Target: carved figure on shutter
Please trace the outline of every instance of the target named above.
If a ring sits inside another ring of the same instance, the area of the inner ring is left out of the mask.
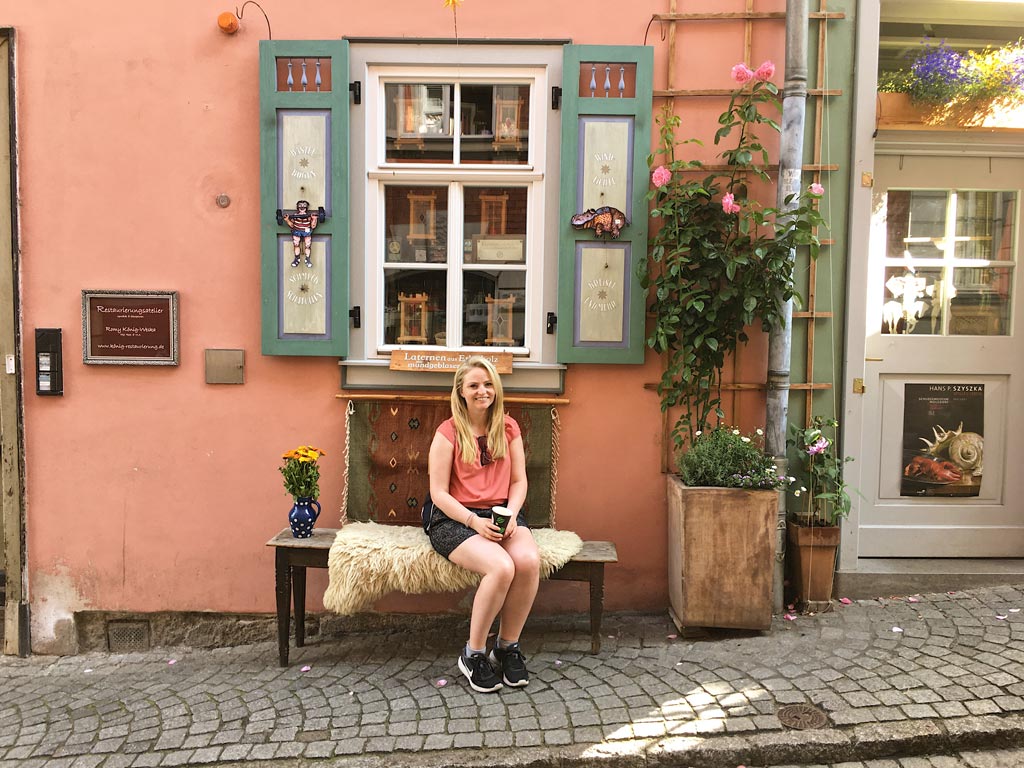
[[[305,251],[305,266],[312,267],[311,252],[312,230],[316,228],[319,222],[326,218],[324,208],[320,207],[316,212],[309,212],[309,201],[299,200],[296,204],[296,212],[288,214],[278,210],[277,215],[278,224],[290,226],[294,250],[294,259],[291,263],[291,267],[298,267],[303,246]]]
[[[623,212],[616,208],[609,206],[603,206],[596,209],[588,209],[571,217],[571,225],[576,229],[593,229],[596,236],[601,236],[607,232],[614,238],[618,238],[622,228],[629,224]]]

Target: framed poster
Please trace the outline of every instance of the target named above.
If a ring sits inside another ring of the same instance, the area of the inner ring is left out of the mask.
[[[466,259],[467,263],[510,264],[525,264],[525,235],[472,235],[473,247]]]
[[[984,407],[985,385],[981,383],[906,383],[905,387],[902,470],[900,496],[957,497],[979,496],[982,482],[984,451]]]
[[[113,290],[109,291],[82,290],[83,362],[87,364],[142,365],[179,365],[179,352],[178,292],[174,291]]]

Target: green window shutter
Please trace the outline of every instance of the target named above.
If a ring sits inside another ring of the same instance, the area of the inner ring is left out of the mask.
[[[557,349],[559,362],[620,363],[643,363],[645,344],[645,296],[636,275],[637,260],[647,258],[648,211],[645,196],[648,187],[647,156],[650,151],[653,100],[652,87],[653,52],[651,47],[570,45],[565,48],[563,72]],[[617,237],[595,235],[595,229],[576,230],[571,224],[573,215],[608,206],[624,212],[629,222]]]
[[[349,218],[348,203],[349,85],[348,42],[343,40],[323,41],[260,41],[261,225],[261,297],[262,353],[268,355],[343,356],[348,352],[349,322]],[[300,237],[298,266],[292,266],[294,253],[291,227],[278,221],[278,212],[293,213],[299,200],[307,200],[313,213],[322,207],[327,216],[312,229],[309,266],[306,260],[305,237]]]

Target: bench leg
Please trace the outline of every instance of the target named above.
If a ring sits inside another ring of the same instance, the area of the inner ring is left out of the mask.
[[[292,573],[295,621],[296,647],[303,647],[305,636],[305,605],[306,583],[306,566],[293,566]]]
[[[289,554],[284,548],[277,548],[275,562],[275,586],[277,610],[278,641],[279,651],[279,664],[283,667],[288,666],[289,650],[289,637],[291,590],[291,568]]]
[[[601,628],[603,613],[604,589],[604,563],[591,564],[590,571],[590,617],[592,644],[591,654],[599,654],[601,647]]]

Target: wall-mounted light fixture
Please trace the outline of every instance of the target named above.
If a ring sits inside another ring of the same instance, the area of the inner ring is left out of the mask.
[[[267,15],[260,5],[254,0],[246,0],[240,8],[236,8],[235,12],[227,11],[220,13],[217,18],[218,28],[223,32],[230,35],[234,34],[239,30],[246,6],[251,4],[256,6],[264,16],[267,24],[268,32],[268,39],[272,39],[271,26]]]

